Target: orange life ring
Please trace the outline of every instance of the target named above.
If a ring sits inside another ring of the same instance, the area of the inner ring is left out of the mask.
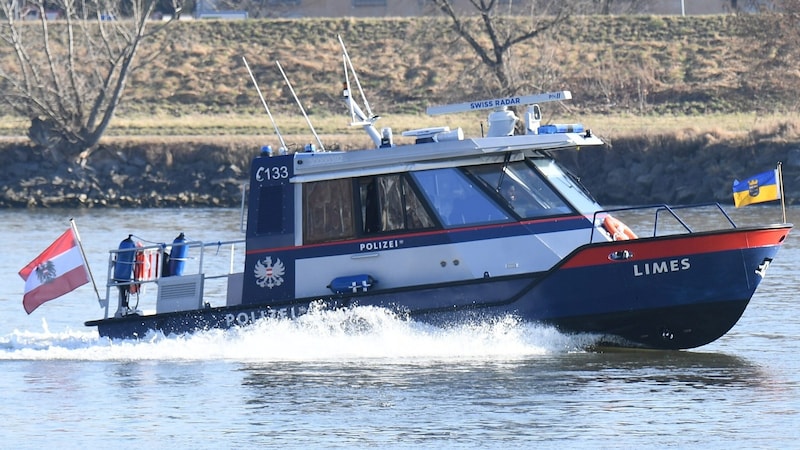
[[[607,215],[602,222],[604,227],[611,235],[614,241],[636,239],[639,237],[623,223],[610,215]]]
[[[137,250],[134,259],[134,268],[133,273],[134,281],[148,281],[156,278],[158,267],[158,259],[159,255],[157,251],[147,249],[149,250]],[[130,284],[130,293],[137,293],[143,290],[143,286],[140,283]],[[142,243],[136,242],[137,247],[142,247]]]

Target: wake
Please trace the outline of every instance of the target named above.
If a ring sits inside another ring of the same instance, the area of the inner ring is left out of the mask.
[[[203,331],[190,334],[165,336],[161,333],[149,332],[141,341],[100,338],[95,330],[70,331],[51,333],[43,321],[42,331],[16,331],[0,338],[0,360],[49,360],[124,361],[153,360],[176,361],[232,361],[255,362],[286,361],[355,361],[360,360],[435,361],[501,359],[505,360],[582,351],[594,343],[594,337],[565,335],[550,327],[524,322],[512,316],[462,323],[446,327],[437,327],[401,318],[387,309],[372,307],[354,307],[349,309],[313,311],[296,319],[267,318],[245,328]]]

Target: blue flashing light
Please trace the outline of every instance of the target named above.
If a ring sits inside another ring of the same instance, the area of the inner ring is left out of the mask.
[[[553,124],[540,126],[538,129],[538,134],[547,134],[570,133],[579,133],[584,132],[584,125],[575,123],[577,124]]]

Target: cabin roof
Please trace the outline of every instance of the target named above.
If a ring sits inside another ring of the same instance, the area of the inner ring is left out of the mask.
[[[351,176],[360,176],[428,169],[458,165],[460,160],[475,160],[481,162],[503,156],[509,152],[574,149],[584,146],[598,146],[604,144],[599,138],[587,133],[560,133],[543,135],[526,135],[474,138],[459,140],[414,144],[360,151],[338,152],[304,152],[294,154],[294,175],[291,182],[307,182]]]

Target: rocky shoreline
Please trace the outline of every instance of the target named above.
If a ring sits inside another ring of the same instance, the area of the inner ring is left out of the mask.
[[[43,150],[24,144],[0,146],[0,162],[6,169],[0,177],[0,208],[99,207],[227,207],[241,204],[242,186],[248,178],[249,161],[256,151],[239,147],[188,143],[161,143],[102,145],[83,163],[68,163],[64,157],[51,150]]]
[[[64,163],[65,158],[52,150],[40,150],[27,144],[0,144],[0,163],[4,168],[0,177],[0,208],[185,207],[238,207],[241,203],[243,185],[247,182],[250,159],[258,154],[259,149],[239,144],[200,144],[187,142],[101,145],[84,163]],[[773,139],[762,141],[750,139],[734,142],[717,140],[712,134],[698,134],[681,138],[662,136],[611,139],[606,147],[557,152],[556,157],[577,176],[602,205],[658,204],[665,203],[674,205],[713,202],[732,204],[731,186],[733,180],[766,171],[782,161],[787,205],[800,201],[800,144]]]
[[[782,162],[786,204],[800,203],[800,143],[777,139],[729,141],[720,140],[710,133],[681,137],[665,136],[613,139],[601,150],[589,149],[557,155],[560,162],[574,172],[602,205],[662,204],[679,205],[714,202],[732,206],[732,184],[735,178],[742,179],[774,168]]]

